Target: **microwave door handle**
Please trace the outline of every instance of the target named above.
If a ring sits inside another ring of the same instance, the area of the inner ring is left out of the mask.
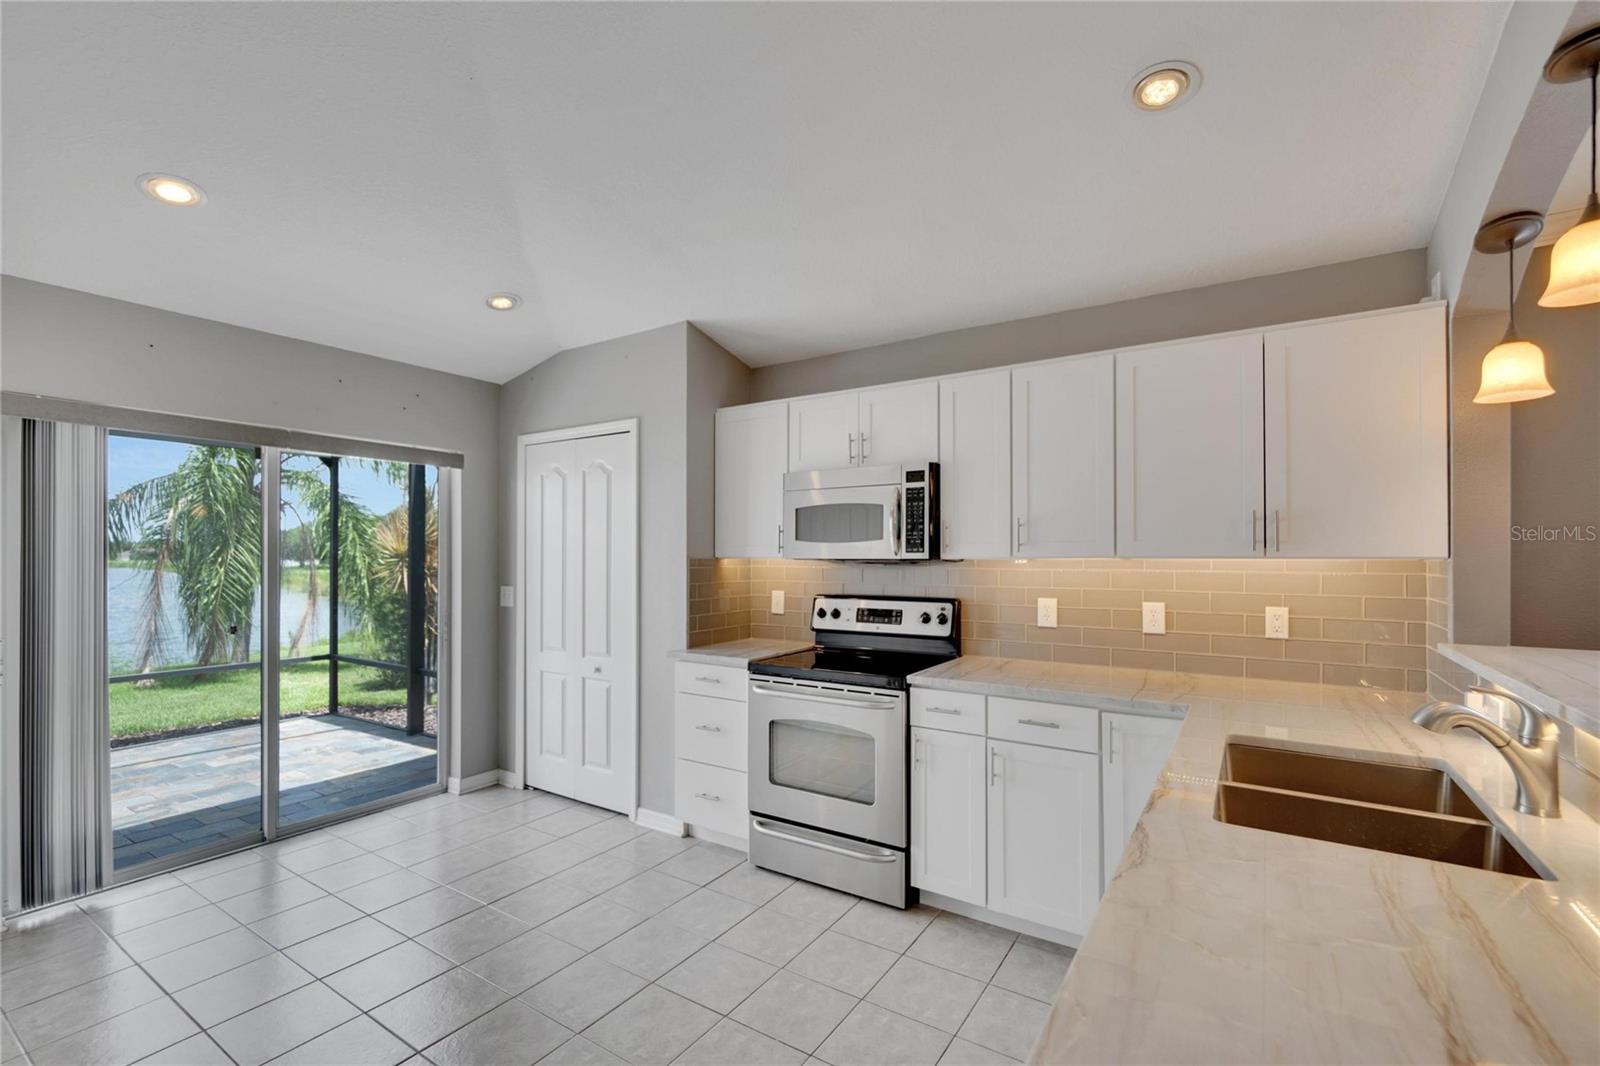
[[[901,490],[897,487],[895,491],[894,499],[892,529],[893,551],[893,558],[901,557],[902,512],[901,501]]]

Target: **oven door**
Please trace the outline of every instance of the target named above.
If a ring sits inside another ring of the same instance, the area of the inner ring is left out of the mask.
[[[782,553],[785,558],[855,560],[896,559],[901,555],[901,504],[900,485],[896,484],[825,488],[787,489],[784,494],[785,526]]]
[[[907,847],[907,714],[904,693],[871,692],[753,677],[750,687],[748,800],[752,812],[898,848]]]

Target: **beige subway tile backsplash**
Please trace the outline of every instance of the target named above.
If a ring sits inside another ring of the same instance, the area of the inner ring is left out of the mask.
[[[690,564],[690,640],[694,645],[751,636],[808,639],[810,597],[838,593],[956,597],[963,602],[963,648],[967,653],[1096,665],[1117,665],[1242,677],[1425,690],[1433,665],[1429,650],[1444,638],[1446,572],[1444,564],[1414,560],[1037,559],[881,565],[771,560],[693,560]],[[1290,608],[1290,640],[1265,639],[1263,611],[1268,605]],[[1142,634],[1140,606],[1147,599],[1167,604],[1167,634]],[[1036,626],[1036,600],[1043,595],[1057,600],[1059,626],[1048,630]],[[784,616],[768,614],[770,592],[781,588],[788,599]]]

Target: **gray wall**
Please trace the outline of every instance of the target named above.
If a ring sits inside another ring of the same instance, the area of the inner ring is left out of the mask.
[[[496,388],[493,384],[8,276],[0,280],[0,388],[136,409],[450,450],[463,454],[460,543],[463,554],[462,614],[457,629],[462,665],[461,737],[456,738],[461,776],[496,770],[497,666],[495,571],[497,469]]]
[[[1402,305],[1418,301],[1428,294],[1423,248],[1376,257],[971,328],[755,369],[750,400],[767,400],[1005,365],[1014,363]]]
[[[1518,329],[1545,351],[1547,373],[1556,394],[1543,399],[1511,405],[1510,513],[1513,527],[1600,529],[1600,305],[1566,309],[1545,309],[1536,303],[1548,280],[1550,248],[1535,251],[1517,300]],[[1600,541],[1564,536],[1552,540],[1512,538],[1510,549],[1510,640],[1517,645],[1600,649]]]
[[[1479,405],[1471,402],[1480,384],[1482,356],[1505,334],[1506,314],[1456,315],[1451,321],[1451,503],[1450,616],[1449,639],[1459,643],[1502,644],[1509,643],[1510,565],[1510,411],[1506,405]]]
[[[750,400],[751,369],[691,324],[688,329],[687,455],[688,459],[688,552],[691,559],[710,559],[714,553],[714,419],[717,408],[742,404]]]
[[[687,453],[688,325],[682,322],[641,333],[564,351],[503,385],[500,391],[500,570],[503,584],[515,583],[516,521],[516,439],[519,434],[638,417],[640,425],[640,701],[639,716],[640,806],[667,813],[673,810],[673,724],[672,669],[666,653],[687,644],[688,474]],[[509,611],[502,611],[500,690],[502,767],[518,766],[513,733],[518,706],[515,689],[516,652]]]

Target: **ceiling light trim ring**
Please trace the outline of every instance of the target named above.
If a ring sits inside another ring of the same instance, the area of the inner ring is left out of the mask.
[[[485,300],[485,304],[491,311],[506,312],[515,310],[522,305],[522,298],[515,293],[503,291],[490,294]]]
[[[1202,82],[1201,72],[1195,64],[1184,60],[1168,60],[1148,66],[1136,73],[1128,84],[1127,98],[1136,111],[1147,114],[1170,111],[1182,105],[1195,95]],[[1174,96],[1162,102],[1153,104],[1145,102],[1142,91],[1147,83],[1153,80],[1156,75],[1171,72],[1182,80]]]
[[[183,207],[194,207],[206,203],[207,196],[203,188],[197,183],[189,179],[166,172],[151,172],[137,176],[136,186],[146,197],[164,206]],[[179,187],[192,195],[187,199],[175,199],[160,194],[156,189],[164,184]]]

